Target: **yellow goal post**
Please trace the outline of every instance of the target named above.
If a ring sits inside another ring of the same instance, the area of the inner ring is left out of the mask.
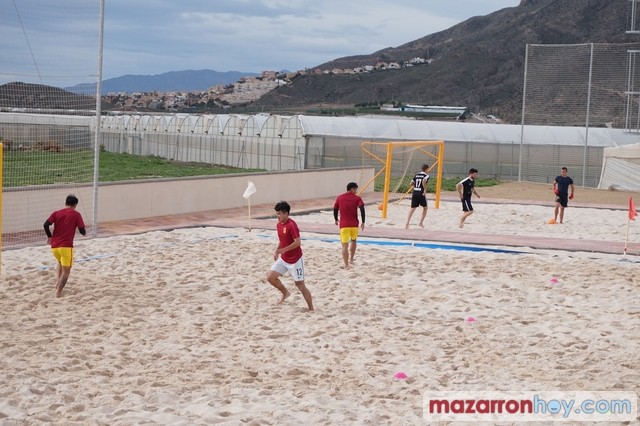
[[[361,192],[374,182],[384,172],[384,183],[382,209],[382,219],[387,217],[388,206],[394,150],[399,148],[406,149],[408,148],[419,151],[425,155],[432,163],[429,168],[429,173],[436,171],[435,202],[435,208],[439,208],[440,201],[444,154],[444,141],[439,140],[435,141],[403,141],[377,142],[367,141],[361,143],[361,149],[363,156],[367,156],[377,162],[381,165],[380,169],[376,171],[372,179],[363,186]],[[435,154],[426,149],[431,148],[435,149]],[[384,155],[380,154],[381,151]]]
[[[2,220],[3,206],[2,202],[3,186],[3,159],[4,147],[3,143],[0,143],[0,280],[2,275],[2,247],[3,249],[2,242]]]

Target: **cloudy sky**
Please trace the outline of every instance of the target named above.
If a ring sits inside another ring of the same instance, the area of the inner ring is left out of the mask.
[[[454,2],[442,0],[205,0],[105,0],[103,66],[103,78],[107,79],[127,74],[153,74],[190,69],[210,69],[218,71],[259,72],[263,70],[297,70],[312,67],[339,57],[371,53],[387,47],[393,47],[448,28],[473,16],[485,15],[507,7],[517,6],[521,0],[458,0]],[[96,79],[100,0],[0,0],[0,84],[11,81],[42,82],[49,84],[57,80]]]

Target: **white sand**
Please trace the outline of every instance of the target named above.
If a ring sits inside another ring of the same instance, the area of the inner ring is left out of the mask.
[[[595,209],[569,206],[565,211],[564,224],[549,225],[549,220],[554,218],[554,208],[551,202],[549,206],[514,204],[495,204],[480,202],[473,197],[474,213],[466,219],[464,230],[460,230],[461,203],[456,201],[441,201],[437,210],[433,200],[428,201],[428,212],[424,224],[426,230],[448,231],[558,238],[620,242],[624,243],[627,231],[628,210]],[[386,220],[381,218],[382,212],[375,206],[366,206],[367,226],[404,229],[410,206],[410,198],[401,201],[389,203]],[[300,217],[300,222],[333,223],[333,210],[328,210]],[[640,220],[632,221],[629,230],[629,242],[640,242]],[[423,229],[418,227],[422,208],[418,207],[413,214],[409,228],[419,232]]]
[[[326,221],[328,212],[307,217],[295,217],[302,229],[308,287],[313,294],[316,313],[306,313],[303,299],[288,276],[283,280],[293,294],[284,305],[275,306],[280,294],[264,281],[277,240],[273,231],[203,228],[77,241],[76,262],[62,299],[55,299],[53,259],[47,246],[4,251],[0,294],[1,327],[0,354],[0,424],[216,424],[421,424],[423,392],[438,390],[621,390],[640,392],[640,281],[637,257],[546,251],[511,254],[434,249],[361,243],[353,270],[342,270],[338,244],[330,238],[305,232],[304,223]],[[544,225],[552,210],[510,205],[495,207],[476,204],[477,213],[462,232],[497,232],[608,240],[626,221],[626,212],[568,209],[565,226]],[[441,210],[430,210],[427,225],[454,231],[459,214],[457,206],[444,205]],[[386,221],[374,218],[376,209],[369,209],[371,226],[404,226],[406,205]],[[408,380],[394,380],[393,375],[400,370],[408,375]]]

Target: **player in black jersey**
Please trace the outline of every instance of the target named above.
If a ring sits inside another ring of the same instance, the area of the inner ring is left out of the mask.
[[[478,170],[474,168],[470,168],[468,176],[457,184],[456,185],[456,189],[459,194],[462,204],[463,213],[461,217],[459,227],[463,229],[466,218],[474,212],[471,202],[471,198],[474,193],[479,199],[480,197],[475,189],[475,180],[478,175]]]
[[[412,193],[411,209],[409,211],[405,228],[408,229],[411,218],[418,205],[423,207],[422,215],[419,224],[419,226],[424,228],[424,220],[427,214],[428,209],[426,196],[427,188],[427,184],[430,176],[427,172],[429,168],[429,164],[423,164],[421,168],[421,172],[418,172],[411,181]]]

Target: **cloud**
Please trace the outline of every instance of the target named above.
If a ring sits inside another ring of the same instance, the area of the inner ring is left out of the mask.
[[[460,0],[454,3],[439,1],[409,0],[384,1],[292,0],[245,0],[223,1],[197,0],[107,0],[105,4],[103,78],[109,78],[127,74],[157,74],[173,70],[196,69],[233,70],[251,72],[266,70],[293,70],[309,68],[340,57],[371,53],[387,47],[394,47],[450,27],[472,16],[488,14],[504,7],[518,6],[519,0]],[[22,0],[18,2],[0,0],[0,54],[3,58],[0,68],[0,84],[15,75],[37,75],[36,66],[47,74],[95,74],[99,0]]]

